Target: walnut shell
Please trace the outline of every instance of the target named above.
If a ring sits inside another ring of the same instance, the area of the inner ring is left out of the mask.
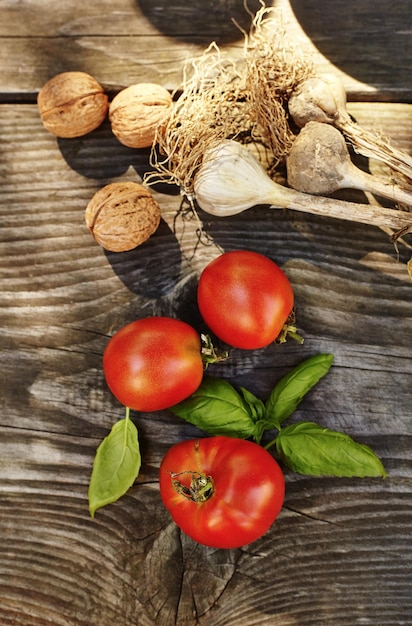
[[[104,120],[108,111],[108,98],[100,84],[91,76],[84,72],[72,71],[58,74],[48,81],[41,89],[38,95],[37,102],[43,124],[48,131],[57,137],[66,138],[80,137],[96,129]]]
[[[87,226],[97,243],[107,250],[115,252],[128,251],[138,246],[144,242],[155,232],[159,225],[161,214],[160,207],[148,189],[138,183],[130,182],[116,182],[107,185],[95,193],[87,206],[85,217]]]
[[[122,144],[132,148],[143,148],[150,147],[154,141],[157,129],[166,124],[172,110],[173,102],[171,94],[163,87],[157,84],[147,83],[139,83],[125,88],[116,95],[109,106],[109,117],[113,133]]]

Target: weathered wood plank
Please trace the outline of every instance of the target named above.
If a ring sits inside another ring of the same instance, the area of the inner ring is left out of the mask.
[[[408,444],[389,439],[386,444],[398,451],[397,469],[390,467],[392,476],[384,482],[297,478],[288,477],[286,504],[273,529],[261,540],[239,551],[215,551],[195,544],[180,534],[159,505],[156,485],[139,485],[115,505],[104,510],[93,521],[84,513],[86,456],[89,446],[83,446],[79,454],[79,440],[55,437],[52,449],[49,437],[23,433],[25,454],[30,448],[33,456],[25,463],[32,468],[17,492],[14,483],[1,482],[2,538],[0,582],[2,593],[1,616],[4,623],[41,626],[49,621],[55,625],[112,624],[117,620],[128,626],[183,623],[207,625],[312,624],[315,617],[319,623],[349,625],[363,620],[393,625],[410,620],[410,507],[407,499],[408,487],[400,469],[408,457]],[[9,439],[16,453],[16,433]],[[63,458],[73,459],[64,468]]]
[[[0,25],[0,36],[31,37],[38,37],[98,35],[111,36],[124,35],[152,35],[161,34],[183,41],[194,35],[201,36],[206,44],[215,37],[222,39],[240,39],[240,29],[233,23],[234,19],[241,27],[246,28],[250,23],[250,13],[258,10],[261,6],[260,0],[250,0],[246,11],[242,0],[218,0],[208,5],[200,0],[194,0],[189,4],[181,0],[170,2],[166,0],[103,0],[97,4],[80,4],[75,0],[69,0],[57,10],[51,10],[49,1],[45,0],[15,2],[6,0],[1,7],[3,19]],[[14,27],[12,34],[8,27],[11,23]]]
[[[205,626],[292,626],[374,624],[392,626],[412,622],[410,564],[411,480],[410,468],[411,288],[404,264],[411,252],[401,245],[399,262],[387,235],[378,229],[258,207],[239,216],[220,220],[200,215],[214,246],[199,246],[191,264],[183,259],[195,250],[197,222],[185,221],[173,233],[173,218],[181,200],[175,195],[157,192],[163,218],[160,229],[147,244],[130,253],[106,254],[92,240],[84,224],[84,209],[95,189],[117,178],[138,180],[147,166],[147,151],[131,151],[116,143],[107,123],[90,136],[77,140],[57,140],[43,130],[35,105],[0,106],[1,147],[0,338],[2,412],[0,418],[0,622],[6,626],[114,626],[166,626],[177,624]],[[144,466],[137,483],[124,498],[90,518],[87,509],[87,488],[95,448],[123,412],[104,384],[100,357],[112,330],[143,314],[169,313],[200,325],[195,303],[196,272],[221,249],[248,247],[268,255],[285,267],[296,292],[298,323],[305,340],[303,347],[293,343],[250,352],[234,350],[229,361],[215,367],[214,372],[249,388],[264,399],[278,378],[305,357],[319,351],[334,352],[335,364],[327,378],[310,393],[295,415],[347,433],[372,446],[383,459],[389,475],[386,480],[313,479],[286,472],[287,498],[279,519],[265,537],[240,551],[216,551],[199,546],[178,532],[159,500],[156,470],[169,444],[200,433],[166,411],[151,415],[132,415],[140,434]],[[381,127],[402,149],[412,150],[411,106],[357,103],[349,106],[359,122]]]
[[[200,54],[213,39],[234,56],[242,54],[242,36],[230,18],[248,26],[243,0],[192,0],[106,0],[89,4],[68,0],[57,9],[46,0],[5,0],[0,7],[0,103],[0,130],[0,399],[0,626],[307,626],[352,626],[356,625],[393,626],[412,623],[411,541],[412,495],[410,417],[412,369],[411,285],[405,266],[411,250],[400,244],[398,256],[386,233],[374,228],[262,207],[222,220],[199,213],[210,245],[198,245],[197,222],[181,216],[174,222],[181,198],[169,188],[155,191],[162,210],[162,224],[150,241],[131,253],[106,253],[91,239],[84,222],[84,209],[96,189],[113,180],[139,180],[148,166],[148,151],[130,151],[115,140],[107,122],[91,135],[75,140],[58,140],[44,131],[36,107],[32,104],[43,83],[58,72],[77,68],[91,73],[112,93],[133,82],[154,81],[172,90],[180,84],[184,60]],[[90,518],[87,508],[87,488],[96,447],[124,411],[105,386],[101,365],[103,350],[112,331],[137,317],[158,313],[175,315],[203,329],[196,305],[197,272],[220,251],[239,247],[257,250],[276,260],[289,276],[295,289],[298,327],[305,340],[303,346],[293,343],[250,352],[233,349],[229,360],[212,371],[266,398],[275,382],[303,358],[320,351],[334,353],[334,365],[327,377],[306,397],[293,418],[315,421],[369,444],[381,457],[389,474],[385,480],[356,480],[304,477],[285,470],[287,491],[284,509],[270,531],[260,540],[238,551],[211,550],[196,544],[179,532],[159,500],[157,473],[162,456],[171,444],[202,433],[167,412],[131,415],[139,430],[143,461],[140,477],[127,495]],[[320,67],[340,74],[350,97],[349,111],[361,123],[381,130],[400,148],[412,153],[412,107],[399,102],[412,102],[410,75],[412,57],[410,3],[403,0],[367,2],[274,0],[291,35]],[[247,2],[252,12],[261,6],[258,0]],[[383,171],[372,161],[371,170]],[[361,192],[347,197],[363,199]]]
[[[146,1],[120,0],[80,6],[76,0],[69,0],[59,11],[51,10],[48,1],[7,3],[0,8],[0,96],[3,101],[33,101],[41,86],[56,73],[69,70],[83,70],[92,74],[110,91],[137,82],[157,82],[171,90],[181,84],[183,66],[186,60],[200,55],[211,41],[216,41],[235,58],[242,53],[243,35],[232,19],[247,30],[251,21],[241,1],[215,1],[212,6],[199,0],[189,3],[179,0],[171,3],[167,0]],[[359,7],[357,0],[335,2],[320,10],[317,2],[302,3],[289,0],[278,0],[272,3],[277,7],[290,35],[315,62],[321,71],[334,71],[340,74],[351,99],[386,100],[410,102],[412,97],[410,75],[412,48],[410,36],[410,5],[402,0],[392,2],[389,18],[385,0],[379,0]],[[255,12],[261,5],[257,0],[248,2],[250,11]]]
[[[99,317],[105,309],[112,311],[128,303],[131,288],[137,296],[137,306],[148,298],[153,308],[179,284],[181,268],[181,246],[193,247],[195,226],[186,223],[186,238],[179,242],[172,232],[174,215],[180,201],[179,197],[159,193],[158,198],[163,210],[163,222],[155,237],[134,252],[120,255],[105,253],[95,247],[84,222],[84,210],[95,190],[106,183],[121,177],[137,181],[148,166],[148,152],[131,150],[121,146],[113,136],[107,123],[88,137],[77,140],[58,140],[44,131],[36,107],[20,106],[16,112],[15,107],[3,105],[0,110],[1,120],[4,130],[1,156],[3,165],[1,202],[4,208],[2,219],[4,290],[3,324],[8,325],[8,338],[12,336],[12,326],[29,329],[24,338],[28,345],[36,344],[38,337],[35,328],[59,319],[60,328],[81,318],[88,318],[96,308],[91,287],[97,288],[100,302]],[[250,242],[269,251],[273,236],[267,225],[273,223],[286,232],[288,239],[293,242],[289,254],[296,259],[307,259],[314,237],[310,235],[311,219],[296,214],[288,216],[265,209],[254,209],[240,217],[221,220],[207,216],[207,230],[216,244],[225,247],[234,246],[231,237],[245,237],[252,220],[255,230],[249,234]],[[351,105],[351,110],[361,123],[381,128],[402,149],[409,150],[412,146],[412,136],[408,131],[412,118],[411,107],[403,105],[358,104]],[[394,251],[386,236],[379,231],[332,222],[338,233],[350,233],[350,238],[341,242],[346,252],[351,248],[359,250],[357,259],[366,257],[365,263],[357,271],[364,272],[373,265],[374,253],[387,254],[388,264]],[[318,249],[327,271],[333,262],[327,260],[335,245],[334,235],[329,236],[329,220],[316,224],[323,243]],[[382,269],[390,274],[399,270],[400,286],[408,275],[396,264]],[[217,251],[212,247],[201,252],[201,263]],[[31,311],[42,312],[41,320],[30,319]],[[148,257],[156,266],[156,277],[154,282]],[[283,232],[277,235],[279,248]],[[56,341],[50,336],[50,346]]]

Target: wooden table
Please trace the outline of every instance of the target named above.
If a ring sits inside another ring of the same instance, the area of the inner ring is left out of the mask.
[[[172,90],[180,83],[185,59],[200,54],[212,40],[237,54],[243,39],[230,18],[249,24],[241,1],[115,0],[87,3],[71,0],[62,3],[20,1],[0,2],[1,403],[0,432],[0,626],[196,626],[395,626],[412,624],[411,523],[412,519],[411,418],[411,283],[406,270],[411,248],[401,244],[397,253],[387,234],[375,227],[258,207],[231,219],[205,218],[203,223],[213,245],[199,246],[191,263],[186,258],[195,245],[195,225],[188,221],[183,235],[173,233],[173,219],[180,202],[178,195],[156,192],[163,218],[159,230],[146,244],[129,253],[105,253],[91,238],[84,223],[84,210],[95,190],[114,180],[139,180],[147,165],[148,151],[126,149],[114,139],[108,123],[82,139],[58,140],[43,130],[36,105],[36,94],[47,80],[63,70],[85,70],[97,78],[111,94],[134,82],[157,82]],[[196,323],[195,290],[197,273],[221,249],[249,248],[269,256],[283,267],[295,289],[299,330],[306,340],[303,346],[291,342],[257,351],[232,350],[230,361],[216,366],[213,372],[266,398],[273,384],[294,365],[321,350],[335,354],[333,370],[303,402],[293,419],[313,420],[370,445],[385,462],[387,479],[307,478],[285,469],[287,492],[283,512],[264,538],[240,550],[213,550],[196,544],[179,532],[159,500],[157,473],[161,458],[171,444],[201,433],[166,411],[150,414],[132,414],[140,435],[144,465],[137,482],[124,498],[89,517],[86,492],[96,447],[124,412],[105,386],[101,364],[102,352],[113,330],[141,316],[162,313]],[[365,126],[380,128],[401,148],[412,153],[411,1],[350,0],[325,3],[281,0],[289,30],[322,68],[339,73],[347,87],[350,112]],[[261,5],[250,1],[253,12]]]

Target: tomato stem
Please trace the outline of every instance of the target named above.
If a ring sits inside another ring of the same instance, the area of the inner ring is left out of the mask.
[[[275,343],[281,344],[286,342],[289,336],[290,337],[298,342],[298,343],[303,344],[304,340],[297,332],[297,328],[295,324],[296,318],[295,311],[293,308],[283,327],[275,341]]]
[[[205,371],[209,364],[219,362],[228,358],[228,352],[224,351],[219,355],[214,346],[210,336],[206,334],[201,334],[201,355]]]
[[[295,325],[286,323],[283,327],[279,335],[276,339],[276,343],[285,343],[289,337],[293,339],[302,345],[304,342],[304,338],[297,333],[297,328]]]
[[[170,472],[172,480],[172,485],[177,493],[196,503],[206,502],[214,493],[214,484],[211,476],[206,476],[195,471],[182,471],[184,472],[176,473]],[[190,484],[188,485],[177,479],[183,475],[188,475],[190,478]]]
[[[264,449],[268,450],[268,449],[274,445],[275,445],[277,437],[273,439],[269,442],[270,443],[265,444]]]

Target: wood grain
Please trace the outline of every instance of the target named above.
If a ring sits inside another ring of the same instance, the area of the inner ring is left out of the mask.
[[[88,70],[113,91],[137,79],[155,80],[170,88],[177,87],[184,58],[200,52],[210,37],[239,52],[242,42],[227,25],[228,15],[242,16],[242,2],[118,1],[86,5],[70,0],[54,11],[46,0],[3,3],[0,7],[0,400],[0,625],[9,626],[398,626],[412,623],[411,526],[412,521],[411,420],[411,285],[406,266],[412,250],[401,243],[396,251],[387,232],[368,226],[262,207],[222,220],[199,212],[204,237],[199,243],[199,222],[189,213],[180,212],[181,199],[176,189],[158,187],[154,192],[163,212],[160,228],[148,242],[130,253],[107,253],[94,243],[84,222],[84,210],[93,193],[107,182],[140,179],[148,167],[148,150],[129,150],[115,140],[108,123],[81,139],[59,140],[44,131],[34,102],[37,90],[55,72],[72,68]],[[258,541],[239,550],[214,550],[194,543],[177,529],[159,498],[157,474],[161,458],[172,443],[203,434],[167,411],[131,415],[139,430],[143,462],[139,479],[124,498],[89,517],[87,489],[96,447],[124,412],[105,386],[100,359],[109,337],[117,328],[142,315],[163,314],[176,316],[204,330],[196,304],[196,284],[199,271],[222,250],[248,248],[266,254],[282,266],[294,285],[298,328],[306,341],[254,351],[232,350],[229,361],[213,366],[213,372],[266,398],[276,381],[304,358],[321,351],[334,353],[334,364],[328,376],[306,396],[292,420],[312,420],[369,444],[382,459],[389,475],[385,480],[314,478],[285,470],[287,490],[284,508],[270,531]],[[312,4],[280,1],[289,28],[328,67],[342,74],[350,88],[349,111],[360,123],[384,132],[397,147],[412,153],[412,105],[405,71],[411,64],[405,3],[373,3],[331,3],[322,12]],[[360,160],[362,166],[382,173],[379,163]],[[340,193],[340,197],[365,200],[363,193]],[[387,44],[376,65],[382,41]],[[340,33],[332,17],[343,24]]]
[[[319,624],[398,623],[408,615],[408,523],[410,519],[409,437],[411,365],[410,283],[386,235],[378,229],[260,208],[227,220],[207,217],[204,225],[214,244],[199,248],[192,264],[182,261],[181,250],[188,257],[194,248],[196,225],[189,220],[179,224],[178,238],[172,229],[179,197],[158,193],[164,220],[156,235],[134,253],[106,254],[90,238],[84,223],[84,208],[95,189],[112,179],[139,179],[147,164],[147,151],[134,152],[115,144],[108,125],[82,140],[58,141],[43,130],[35,106],[0,107],[0,124],[3,129],[2,244],[2,305],[0,314],[3,373],[0,385],[3,402],[1,425],[1,522],[3,529],[0,584],[2,591],[1,618],[3,624],[88,624],[232,624],[312,624],[316,614]],[[194,300],[195,278],[202,266],[219,251],[241,245],[258,250],[281,262],[295,287],[299,325],[305,337],[304,348],[291,344],[250,353],[234,350],[230,361],[214,371],[266,398],[273,383],[295,363],[318,351],[333,351],[336,360],[328,381],[312,391],[294,418],[309,419],[348,433],[375,448],[390,472],[386,481],[313,479],[287,473],[287,500],[279,520],[262,540],[240,551],[214,551],[194,544],[178,532],[158,500],[156,468],[170,443],[199,433],[166,412],[150,416],[135,415],[143,449],[143,469],[137,484],[127,496],[90,519],[87,510],[87,487],[95,448],[122,413],[105,386],[101,369],[101,355],[109,333],[142,313],[169,313],[199,324]],[[404,131],[412,114],[409,107],[396,105],[389,120],[398,119],[392,138],[406,148],[411,147]],[[364,123],[390,105],[355,104],[354,113]]]
[[[67,0],[62,8],[51,10],[48,1],[28,2],[6,2],[1,6],[0,41],[0,93],[5,101],[34,101],[37,92],[48,79],[61,71],[78,70],[89,72],[111,92],[136,82],[158,82],[170,90],[181,84],[183,66],[189,60],[198,57],[212,40],[235,58],[242,54],[243,38],[242,29],[249,30],[251,16],[245,11],[243,0],[216,0],[211,4],[198,0],[188,3],[183,0],[115,0],[81,5],[77,0]],[[321,71],[332,71],[340,75],[351,99],[379,101],[410,102],[412,97],[410,75],[412,48],[408,26],[410,22],[410,8],[408,2],[396,0],[391,3],[389,18],[386,0],[360,3],[356,0],[339,0],[321,9],[316,1],[301,3],[294,0],[275,0],[266,4],[278,9],[279,23],[284,24],[292,40],[314,61]],[[249,0],[247,4],[253,14],[261,5],[259,0]]]

